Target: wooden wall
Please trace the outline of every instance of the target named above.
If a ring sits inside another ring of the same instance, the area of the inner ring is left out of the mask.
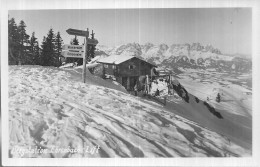
[[[151,68],[154,67],[150,64],[144,61],[137,58],[133,58],[129,60],[118,65],[116,65],[116,69],[113,69],[113,65],[111,64],[103,64],[104,71],[102,71],[106,74],[113,75],[117,77],[137,76],[144,75],[150,75],[151,73]],[[133,67],[133,69],[130,69],[129,66],[132,65]],[[105,69],[104,66],[107,66]]]
[[[129,60],[118,65],[118,75],[121,76],[135,76],[146,75],[150,75],[151,71],[151,68],[154,67],[150,64],[137,58],[133,58]],[[130,64],[131,65],[135,67],[133,69],[129,69]]]
[[[108,64],[103,64],[103,71],[105,74],[114,75],[114,69],[111,67],[114,65]],[[107,68],[104,67],[107,66]]]

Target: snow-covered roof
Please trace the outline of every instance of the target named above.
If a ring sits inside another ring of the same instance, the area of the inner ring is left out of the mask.
[[[134,56],[122,55],[124,56],[120,55],[112,55],[105,58],[101,59],[98,60],[99,63],[116,64],[119,64],[126,61],[131,59],[135,57]]]
[[[139,60],[146,61],[134,56],[124,55],[112,55],[105,58],[102,58],[97,61],[98,63],[113,64],[117,65],[122,63],[135,57],[136,58],[141,59]],[[154,66],[157,66],[153,64],[152,64],[148,62],[146,62]]]

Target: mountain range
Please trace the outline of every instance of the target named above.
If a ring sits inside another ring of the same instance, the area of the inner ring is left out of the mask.
[[[180,67],[187,68],[204,68],[202,69],[214,68],[219,71],[226,71],[247,72],[252,70],[252,63],[251,59],[247,58],[243,58],[238,54],[233,55],[223,54],[219,49],[215,48],[211,45],[204,46],[199,43],[185,44],[173,44],[169,46],[167,44],[163,44],[155,45],[151,43],[147,43],[143,45],[136,43],[129,43],[114,47],[109,47],[102,45],[98,45],[96,50],[97,55],[129,55],[138,57],[143,59],[149,62],[157,65],[161,67],[170,68],[172,69]]]

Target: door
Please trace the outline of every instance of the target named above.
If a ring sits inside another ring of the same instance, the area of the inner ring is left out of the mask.
[[[122,77],[122,86],[126,87],[124,88],[127,89],[127,77]]]
[[[130,77],[130,90],[133,91],[135,86],[137,82],[138,77]]]

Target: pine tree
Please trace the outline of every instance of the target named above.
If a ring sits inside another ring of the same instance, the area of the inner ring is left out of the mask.
[[[70,45],[79,45],[79,42],[76,35],[75,38],[74,37],[70,43],[72,44]]]
[[[12,19],[8,20],[8,59],[9,57],[8,61],[9,65],[17,65],[18,63],[18,37],[19,37],[18,33],[18,29],[14,18],[10,18]]]
[[[58,59],[56,54],[55,53],[55,36],[53,31],[52,28],[51,28],[48,33],[46,38],[45,36],[42,43],[42,50],[41,55],[42,63],[40,63],[44,66],[59,66],[57,65],[58,63]]]
[[[29,64],[30,62],[30,56],[29,58],[27,54],[29,50],[28,44],[29,46],[29,37],[31,36],[27,35],[26,30],[25,31],[26,25],[25,23],[22,19],[20,22],[17,31],[18,29],[18,51],[19,49],[18,54],[18,63],[19,65],[24,64]]]
[[[58,32],[55,39],[55,47],[56,57],[58,58],[57,65],[58,66],[60,66],[62,63],[62,58],[65,58],[61,55],[62,49],[63,41],[60,35],[60,32]]]
[[[35,36],[35,32],[33,32],[31,37],[29,41],[29,54],[28,54],[30,57],[30,64],[35,65],[39,65],[40,63],[39,49],[39,45],[36,37]]]
[[[35,55],[36,53],[35,60],[35,65],[41,65],[42,60],[41,55],[41,50],[39,46],[39,45],[38,41],[37,44],[35,48]]]
[[[96,45],[90,45],[89,48],[90,46],[89,51],[89,58],[90,60],[95,57],[95,55]]]
[[[38,64],[44,66],[45,61],[44,63],[44,58],[43,58],[46,54],[47,46],[46,48],[47,44],[46,42],[46,38],[44,35],[43,39],[40,52],[40,59],[39,57],[40,63]]]

